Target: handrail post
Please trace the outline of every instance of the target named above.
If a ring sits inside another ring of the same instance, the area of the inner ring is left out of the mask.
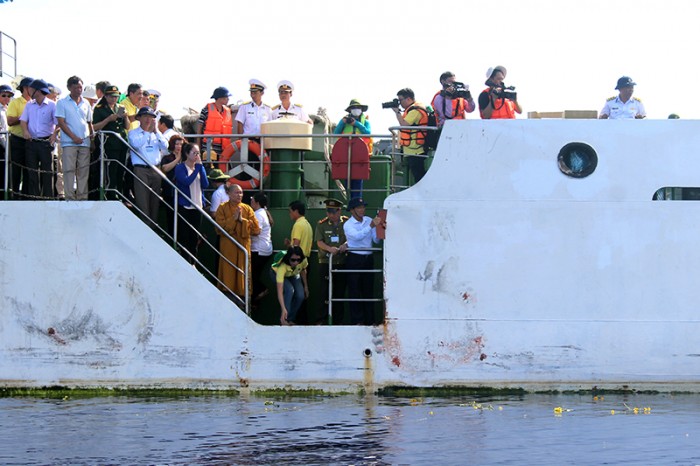
[[[100,148],[99,155],[100,153],[99,162],[100,166],[99,185],[99,197],[102,201],[106,199],[105,178],[105,148],[104,148],[106,136],[105,133],[99,133],[99,140]]]
[[[349,200],[353,198],[352,183],[352,178],[351,180],[352,172],[352,147],[353,139],[348,137],[348,149],[347,162],[348,160],[347,169],[347,187],[346,192],[349,192],[348,199]]]
[[[329,258],[328,281],[328,326],[332,325],[333,319],[333,272],[332,267],[334,258],[334,254],[331,252],[329,252]]]
[[[10,134],[7,130],[6,135],[7,144],[5,144],[4,151],[5,152],[4,157],[4,164],[3,168],[4,174],[4,181],[3,192],[4,200],[8,200],[9,198],[8,184],[9,172],[9,142]]]
[[[173,248],[177,250],[177,246],[178,242],[177,240],[178,232],[178,221],[179,217],[178,208],[179,202],[178,198],[179,194],[179,190],[175,188],[173,199],[173,206],[171,206],[174,212],[173,213]]]

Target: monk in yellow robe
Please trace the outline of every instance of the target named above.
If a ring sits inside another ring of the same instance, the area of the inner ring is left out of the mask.
[[[252,208],[242,202],[243,194],[242,187],[232,183],[228,188],[229,201],[222,203],[217,209],[215,215],[216,222],[247,251],[249,259],[247,274],[249,278],[248,289],[250,295],[252,292],[252,280],[250,256],[251,252],[251,237],[260,234],[261,230]],[[219,259],[218,278],[226,287],[241,298],[245,300],[245,284],[244,275],[225,260]],[[220,251],[223,256],[241,270],[245,271],[245,256],[243,250],[218,231],[220,238]],[[229,291],[220,284],[219,288],[223,291]]]

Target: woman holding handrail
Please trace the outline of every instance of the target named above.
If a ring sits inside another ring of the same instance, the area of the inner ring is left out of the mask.
[[[183,255],[192,265],[196,261],[199,238],[199,230],[202,222],[200,211],[205,201],[203,190],[208,187],[209,183],[201,160],[199,147],[194,144],[187,143],[182,148],[183,163],[178,164],[175,168],[175,180],[178,191],[188,196],[193,201],[191,202],[183,196],[178,196],[178,242],[182,248]]]

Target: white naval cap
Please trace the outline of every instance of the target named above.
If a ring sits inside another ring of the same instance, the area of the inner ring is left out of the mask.
[[[266,85],[264,83],[257,79],[250,79],[249,81],[250,89],[248,90],[252,91],[256,90],[260,91],[264,91],[266,89]]]
[[[89,85],[85,85],[83,89],[82,96],[83,97],[90,99],[97,99],[96,89],[95,85],[91,84],[87,84]]]
[[[277,86],[278,90],[284,90],[291,91],[295,90],[293,85],[290,81],[286,80],[283,80],[279,82]]]

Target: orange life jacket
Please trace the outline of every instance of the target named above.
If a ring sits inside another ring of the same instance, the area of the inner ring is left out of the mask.
[[[226,106],[223,106],[223,114],[218,111],[214,103],[210,103],[207,105],[208,109],[208,114],[203,134],[232,134],[233,122],[230,108]],[[232,144],[230,138],[223,138],[217,137],[212,140],[212,144],[220,144],[224,150],[225,149]],[[203,141],[206,142],[206,137]]]
[[[411,143],[412,135],[416,134],[415,140],[418,145],[424,145],[425,141],[426,131],[410,130],[400,130],[400,137],[399,144],[402,146],[409,146]],[[403,114],[404,120],[411,110],[418,110],[421,115],[421,118],[415,126],[427,126],[428,122],[428,114],[425,108],[413,104],[406,109]]]
[[[451,112],[448,112],[444,105],[446,97],[443,95],[443,104],[441,110],[444,119],[440,119],[440,114],[437,110],[435,103],[435,99],[439,96],[441,92],[435,94],[431,103],[432,107],[436,110],[436,116],[438,120],[438,124],[442,124],[445,122],[442,120],[459,119],[465,119],[464,112],[465,114],[465,105],[464,98],[460,97],[451,99],[452,109],[451,107]]]
[[[514,105],[512,101],[508,99],[495,99],[492,104],[494,108],[491,115],[490,119],[515,119],[515,112]],[[492,89],[488,88],[481,92],[489,94],[489,99],[491,99],[490,93]],[[481,118],[484,119],[485,118],[482,110],[480,109]]]
[[[346,124],[343,129],[342,134],[357,134],[358,132],[357,127]],[[361,140],[364,141],[368,148],[369,154],[371,156],[373,152],[373,142],[372,138],[368,137],[362,137]],[[363,112],[360,117],[360,121],[363,125],[368,118]]]

